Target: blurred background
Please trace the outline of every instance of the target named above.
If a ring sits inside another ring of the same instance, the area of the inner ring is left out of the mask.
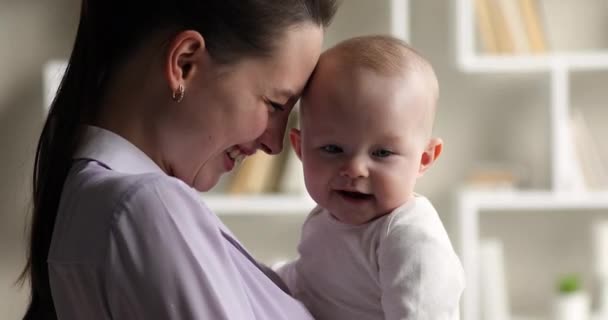
[[[462,301],[463,319],[608,319],[608,266],[608,142],[608,109],[606,105],[608,74],[608,1],[598,0],[344,0],[326,36],[326,48],[346,38],[366,34],[393,34],[407,40],[434,65],[440,84],[441,94],[434,135],[444,138],[444,153],[435,166],[419,181],[416,191],[428,197],[436,206],[467,272],[468,286]],[[27,301],[27,291],[15,284],[25,262],[26,226],[30,208],[31,178],[35,148],[48,103],[45,88],[53,88],[60,74],[61,65],[69,56],[79,18],[80,0],[31,1],[0,0],[0,185],[0,319],[20,319]],[[268,158],[248,161],[209,195],[201,195],[258,258],[271,265],[295,257],[301,224],[312,204],[302,188],[298,165],[288,149],[270,165]],[[263,181],[262,172],[271,177],[266,185],[243,186],[244,181]]]

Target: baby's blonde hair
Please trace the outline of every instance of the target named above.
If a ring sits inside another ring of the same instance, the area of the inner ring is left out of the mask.
[[[426,80],[429,85],[431,96],[436,100],[439,92],[437,79],[435,73],[431,64],[414,49],[404,41],[394,37],[381,35],[372,35],[368,36],[361,36],[349,39],[339,43],[325,52],[322,56],[332,56],[338,59],[340,64],[344,67],[349,68],[355,68],[360,67],[367,68],[381,75],[388,76],[406,76],[412,74],[416,74],[421,76]]]
[[[331,60],[337,68],[338,72],[347,72],[361,68],[368,69],[383,76],[407,79],[412,77],[417,84],[422,84],[428,98],[428,103],[425,113],[425,121],[420,124],[427,138],[431,135],[439,92],[438,82],[433,68],[429,62],[404,41],[394,37],[381,35],[370,35],[352,38],[341,42],[326,51],[321,55],[317,68],[322,68],[325,60]],[[304,105],[309,87],[303,93],[301,104]],[[314,73],[311,82],[315,81]]]

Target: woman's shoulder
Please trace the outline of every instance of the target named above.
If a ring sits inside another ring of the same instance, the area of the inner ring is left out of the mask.
[[[75,165],[65,183],[54,232],[51,257],[58,261],[75,261],[96,263],[106,250],[108,238],[129,232],[144,237],[157,237],[161,227],[164,231],[178,226],[187,226],[195,223],[212,227],[216,227],[214,216],[200,201],[198,193],[180,180],[160,173],[124,174],[110,170],[93,162],[83,162]],[[179,221],[177,225],[171,221]]]
[[[210,216],[210,210],[204,205],[198,192],[179,179],[161,174],[143,174],[143,175],[127,178],[120,196],[117,202],[115,213],[117,215],[114,220],[125,219],[120,215],[129,215],[129,219],[135,220],[140,219],[150,220],[159,219],[163,220],[167,218],[185,220],[199,220],[200,217]]]
[[[77,195],[79,199],[89,198],[100,207],[107,207],[106,210],[118,211],[127,209],[135,205],[149,204],[159,204],[164,201],[164,206],[175,202],[170,199],[200,203],[197,192],[180,180],[162,173],[155,172],[138,174],[126,174],[111,170],[93,161],[76,164],[66,182],[64,189],[66,196]]]

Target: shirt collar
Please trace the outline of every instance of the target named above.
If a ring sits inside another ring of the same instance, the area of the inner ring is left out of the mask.
[[[74,160],[83,159],[94,160],[106,166],[115,171],[128,174],[159,173],[164,173],[160,167],[142,151],[126,139],[108,130],[93,126],[86,126],[84,132],[80,145],[73,157]]]

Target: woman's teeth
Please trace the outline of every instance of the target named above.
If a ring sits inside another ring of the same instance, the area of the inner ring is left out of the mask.
[[[239,150],[235,148],[231,148],[228,152],[229,156],[233,159],[234,159],[240,154]]]
[[[235,161],[236,163],[240,163],[244,158],[246,156],[242,154],[238,149],[239,148],[231,148],[228,152],[229,157]]]

